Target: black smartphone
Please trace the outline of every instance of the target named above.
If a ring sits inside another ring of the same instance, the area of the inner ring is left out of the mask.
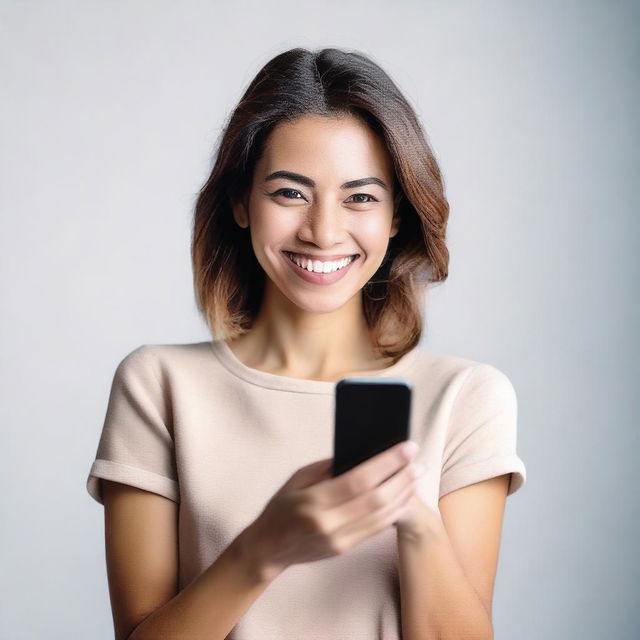
[[[336,385],[335,392],[334,451],[332,467],[332,477],[337,476],[375,455],[402,441],[409,439],[412,387],[409,381],[399,378],[376,378],[355,377],[341,379]]]

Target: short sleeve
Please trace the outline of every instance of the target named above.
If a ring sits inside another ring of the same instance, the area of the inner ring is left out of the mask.
[[[473,366],[467,375],[454,401],[447,432],[440,482],[439,498],[456,489],[507,473],[511,473],[508,495],[513,494],[524,485],[526,478],[525,465],[516,452],[517,430],[517,399],[514,387],[508,377],[493,365],[481,363]]]
[[[173,430],[170,418],[170,403],[160,382],[159,362],[148,346],[144,344],[127,355],[117,366],[112,382],[105,419],[95,457],[86,482],[87,491],[98,503],[103,504],[100,479],[112,480],[162,495],[179,503],[179,492],[174,450]]]

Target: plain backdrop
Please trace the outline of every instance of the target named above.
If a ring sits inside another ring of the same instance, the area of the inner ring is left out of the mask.
[[[491,363],[509,375],[519,400],[518,451],[527,468],[527,485],[508,499],[494,600],[496,640],[640,638],[640,558],[638,362],[639,48],[638,2],[378,2],[211,2],[125,1],[7,2],[0,2],[1,351],[1,508],[0,637],[15,640],[113,638],[104,553],[103,509],[86,493],[85,481],[95,454],[114,369],[123,356],[141,344],[183,343],[211,339],[194,303],[189,247],[194,197],[212,167],[214,144],[224,121],[260,67],[275,55],[294,46],[347,48],[368,54],[392,76],[418,113],[441,166],[451,207],[448,238],[451,255],[449,279],[428,293],[422,347]]]

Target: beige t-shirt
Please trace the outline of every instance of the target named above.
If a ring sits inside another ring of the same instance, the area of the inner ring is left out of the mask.
[[[299,467],[332,455],[335,383],[275,375],[245,366],[222,340],[188,344],[142,345],[127,355],[116,368],[98,449],[85,486],[92,497],[102,504],[100,477],[155,492],[179,503],[179,589],[183,588],[203,572],[244,528],[258,516],[270,498]],[[464,486],[511,472],[509,496],[526,482],[525,466],[516,453],[517,399],[509,378],[494,366],[451,355],[435,354],[417,346],[391,367],[365,375],[404,378],[413,386],[409,436],[422,447],[417,459],[428,467],[419,482],[418,495],[435,510],[441,496]],[[396,529],[392,525],[342,555],[289,567],[268,586],[227,636],[232,640],[364,640],[401,638]]]

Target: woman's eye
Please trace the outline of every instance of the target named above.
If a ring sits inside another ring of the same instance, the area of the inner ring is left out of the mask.
[[[305,199],[300,192],[294,189],[287,188],[283,188],[278,190],[271,194],[272,196],[283,195],[287,199]],[[353,202],[359,204],[366,204],[372,202],[379,202],[376,198],[368,194],[360,193],[362,194],[355,194],[350,198],[368,198],[368,200],[358,199]],[[290,197],[284,194],[298,194],[301,198],[295,197]]]
[[[377,202],[378,200],[374,197],[368,194],[355,194],[351,197],[355,198],[361,196],[366,198],[370,198],[370,200],[356,200],[355,203],[362,203]]]
[[[276,191],[272,194],[270,195],[278,195],[282,194],[283,195],[286,193],[295,193],[300,195],[302,199],[304,199],[300,193],[299,191],[292,189],[287,189],[283,188]],[[289,199],[300,199],[298,198],[286,198]]]

